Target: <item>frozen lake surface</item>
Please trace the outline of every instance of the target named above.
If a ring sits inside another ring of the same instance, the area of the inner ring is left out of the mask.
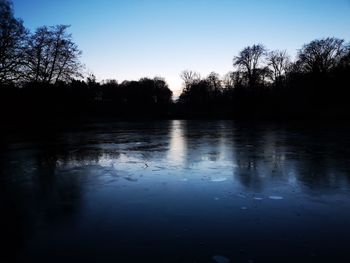
[[[34,133],[23,136],[25,132],[3,135],[1,139],[0,158],[1,178],[0,191],[2,262],[231,262],[350,262],[350,128],[341,126],[333,127],[294,125],[236,123],[229,121],[180,121],[99,123],[62,131]]]

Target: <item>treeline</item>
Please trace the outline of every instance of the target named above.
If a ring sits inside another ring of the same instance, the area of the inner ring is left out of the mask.
[[[48,27],[42,26],[32,32],[25,28],[22,21],[14,17],[12,3],[8,0],[0,0],[0,114],[2,119],[15,120],[21,120],[79,117],[99,116],[138,117],[168,117],[169,108],[172,104],[172,92],[165,81],[161,78],[144,78],[137,81],[125,81],[119,84],[115,79],[98,83],[92,74],[84,81],[82,81],[84,67],[79,60],[82,53],[73,41],[71,35],[67,32],[70,26],[60,25]]]
[[[168,118],[170,109],[172,105],[172,92],[164,80],[160,78],[148,79],[150,78],[144,78],[137,81],[125,81],[119,84],[114,80],[97,83],[93,77],[89,77],[87,81],[73,80],[67,83],[63,82],[58,82],[54,84],[37,82],[33,82],[27,83],[20,87],[14,86],[10,86],[2,87],[1,94],[1,114],[3,118],[10,121],[14,118],[21,121],[30,120],[38,120],[63,119],[71,118],[75,119],[83,117],[105,117],[132,118]]]
[[[14,17],[12,5],[9,0],[0,0],[0,118],[15,121],[36,119],[41,120],[63,118],[114,116],[120,118],[244,118],[315,119],[350,119],[349,89],[350,85],[350,45],[341,39],[333,38],[318,39],[304,45],[298,52],[297,58],[293,61],[286,51],[269,51],[261,44],[245,47],[233,60],[233,71],[221,77],[215,72],[204,78],[194,71],[184,71],[181,75],[184,82],[183,92],[175,103],[172,99],[172,92],[163,78],[144,78],[137,81],[126,81],[119,83],[113,79],[98,83],[93,75],[82,81],[83,66],[79,60],[82,53],[68,32],[69,26],[63,25],[49,27],[43,26],[32,32],[25,28],[22,21]]]
[[[292,61],[286,51],[269,51],[261,44],[246,47],[232,60],[235,70],[220,78],[217,73],[211,73],[207,78],[201,78],[198,73],[191,71],[186,71],[181,74],[186,86],[180,96],[178,109],[186,116],[197,117],[203,116],[244,118],[313,119],[350,119],[350,45],[341,39],[333,38],[325,38],[316,40],[304,45],[298,52],[296,60]]]

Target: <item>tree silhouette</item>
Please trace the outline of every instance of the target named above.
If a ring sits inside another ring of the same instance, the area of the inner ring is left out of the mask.
[[[81,77],[80,70],[82,66],[79,61],[81,53],[76,44],[72,40],[72,35],[67,33],[68,25],[58,25],[56,26],[48,27],[44,26],[37,29],[35,33],[30,36],[27,47],[26,48],[25,59],[27,67],[25,68],[27,81],[31,81],[49,83],[55,83],[59,81],[67,81],[75,77]]]
[[[345,44],[344,40],[331,37],[333,38],[327,38],[315,40],[303,46],[303,48],[299,50],[298,59],[298,64],[301,70],[305,72],[322,73],[328,72],[333,69],[339,64],[341,60],[349,51],[349,46]]]
[[[266,48],[261,44],[256,44],[258,45],[249,46],[245,48],[240,52],[238,56],[235,57],[233,61],[233,65],[238,67],[241,71],[245,73],[248,81],[248,85],[252,87],[258,84],[265,77],[266,71],[266,66],[262,64],[267,52]]]
[[[207,83],[208,81],[209,86],[215,97],[219,96],[222,91],[222,82],[218,73],[212,72],[211,72],[207,78]]]
[[[23,51],[26,40],[27,34],[28,33],[24,26],[22,21],[14,17],[12,6],[11,2],[7,0],[0,0],[0,83],[8,83],[12,81],[17,81],[21,76],[21,68],[23,65],[22,59],[23,57]]]
[[[180,75],[180,76],[184,82],[184,92],[188,91],[192,85],[199,82],[201,78],[200,74],[194,71],[188,70],[184,70]]]
[[[290,66],[290,58],[287,53],[286,51],[282,51],[276,50],[268,53],[267,60],[268,66],[269,66],[271,70],[271,74],[270,74],[272,81],[276,83],[277,85],[281,83],[287,71]]]

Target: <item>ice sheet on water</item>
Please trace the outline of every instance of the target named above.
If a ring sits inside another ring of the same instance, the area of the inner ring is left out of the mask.
[[[269,196],[269,199],[274,200],[281,200],[284,198],[281,196]]]
[[[264,199],[260,197],[255,197],[252,199],[260,201]]]
[[[213,260],[217,263],[230,263],[230,260],[227,258],[223,256],[219,255],[215,255],[214,257],[213,255]]]

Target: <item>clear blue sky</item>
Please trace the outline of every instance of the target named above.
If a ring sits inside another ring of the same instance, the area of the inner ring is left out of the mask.
[[[191,69],[200,72],[203,77],[213,71],[223,75],[232,69],[232,59],[243,47],[260,42],[270,49],[286,49],[293,56],[303,44],[317,38],[333,36],[350,40],[350,0],[205,0],[39,0],[14,0],[15,15],[23,19],[28,28],[33,29],[42,25],[69,24],[75,41],[83,52],[82,60],[90,71],[100,80],[113,78],[119,81],[126,79],[138,79],[145,76],[163,76],[177,95],[182,86],[179,74],[185,69]]]

